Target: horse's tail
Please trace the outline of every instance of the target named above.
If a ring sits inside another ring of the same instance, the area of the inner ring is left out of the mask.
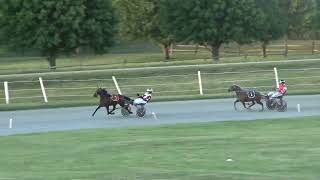
[[[258,92],[255,93],[260,97],[261,97],[262,100],[264,100],[268,99],[268,96],[265,94]]]
[[[133,104],[133,99],[132,99],[128,97],[123,95],[123,98],[128,102],[131,104]]]

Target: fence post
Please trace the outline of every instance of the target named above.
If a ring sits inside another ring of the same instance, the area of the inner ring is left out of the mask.
[[[288,55],[288,41],[286,36],[285,42],[285,46],[284,49],[285,47],[284,52],[284,56],[287,57]]]
[[[198,77],[199,85],[200,95],[203,95],[202,80],[201,79],[201,73],[202,72],[198,71]]]
[[[9,104],[9,96],[8,83],[7,81],[4,82],[4,86],[5,96],[6,104]]]
[[[315,52],[315,41],[313,39],[312,44],[312,56]]]
[[[196,56],[197,54],[199,49],[199,45],[198,43],[195,47],[195,52],[194,52]]]
[[[170,57],[174,56],[173,55],[173,43],[171,43],[170,46]]]
[[[274,67],[275,78],[276,82],[276,87],[279,88],[279,81],[278,76],[278,72],[276,67]]]
[[[39,77],[39,80],[42,92],[44,99],[44,100],[47,104],[48,101],[44,86],[43,81],[41,77]]]
[[[115,76],[112,76],[112,78],[116,87],[119,94],[121,95],[122,94],[116,79]]]

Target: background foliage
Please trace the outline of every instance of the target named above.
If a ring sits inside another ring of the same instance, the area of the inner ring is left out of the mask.
[[[237,43],[242,45],[254,42],[261,42],[262,53],[266,56],[266,45],[272,40],[283,39],[319,39],[319,0],[272,0],[268,1],[258,0],[219,0],[215,1],[205,0],[190,0],[186,1],[178,0],[83,0],[76,1],[62,0],[2,0],[0,5],[0,44],[5,48],[11,47],[11,51],[28,53],[34,51],[48,59],[51,67],[56,67],[55,59],[60,55],[77,54],[83,52],[88,48],[95,51],[87,51],[101,54],[107,52],[108,48],[114,44],[115,36],[119,42],[137,40],[147,40],[162,47],[165,59],[169,59],[171,54],[170,47],[173,43],[188,43],[198,45],[205,45],[212,54],[213,59],[218,60],[220,56],[219,52],[222,44]]]

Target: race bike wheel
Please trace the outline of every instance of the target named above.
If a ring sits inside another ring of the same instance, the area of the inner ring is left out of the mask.
[[[138,117],[144,117],[146,113],[146,110],[144,106],[137,106],[137,108],[136,113]]]
[[[266,101],[266,105],[269,110],[274,110],[276,108],[277,104],[275,99],[269,99]]]
[[[282,105],[280,104],[280,100],[277,104],[277,108],[276,106],[278,112],[283,112],[287,111],[287,103],[284,99]]]
[[[130,114],[128,110],[131,110],[131,107],[127,105],[121,108],[121,114],[124,116],[129,116]]]

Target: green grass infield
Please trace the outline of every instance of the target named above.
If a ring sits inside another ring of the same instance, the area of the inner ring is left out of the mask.
[[[114,129],[101,129],[9,136],[0,137],[1,148],[0,179],[49,180],[69,180],[73,179],[92,180],[120,179],[130,180],[155,179],[170,180],[174,179],[205,180],[217,179],[222,180],[267,180],[320,179],[319,137],[320,117],[304,117],[306,118],[264,120],[233,122],[226,122],[176,125],[172,126]]]

